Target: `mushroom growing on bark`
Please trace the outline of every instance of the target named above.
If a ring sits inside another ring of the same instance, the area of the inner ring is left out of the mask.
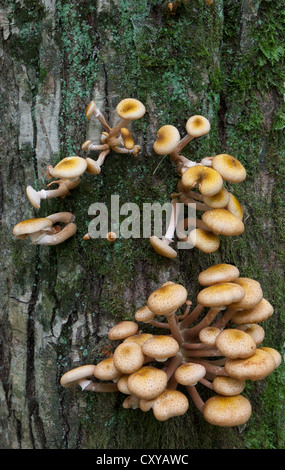
[[[88,120],[98,119],[105,129],[102,133],[100,143],[93,143],[92,140],[86,140],[82,145],[82,150],[87,152],[94,151],[99,151],[99,155],[96,161],[88,156],[86,159],[88,173],[97,175],[101,173],[101,168],[107,156],[112,150],[117,153],[124,154],[130,154],[137,156],[140,150],[140,146],[135,144],[133,137],[127,126],[131,121],[139,119],[144,116],[146,110],[144,105],[139,100],[131,98],[127,98],[120,101],[116,108],[116,113],[122,119],[112,128],[97,107],[94,101],[91,101],[86,110],[86,116]]]
[[[185,414],[190,409],[187,394],[206,421],[215,426],[230,427],[242,425],[250,419],[252,408],[249,400],[242,395],[248,381],[262,380],[272,373],[280,364],[282,360],[281,354],[272,347],[258,345],[253,336],[241,327],[249,324],[242,324],[235,327],[231,320],[238,314],[243,313],[243,306],[256,304],[255,308],[264,310],[263,306],[259,307],[262,291],[259,283],[253,279],[242,278],[236,266],[225,263],[211,266],[200,273],[198,280],[202,287],[197,297],[197,303],[191,312],[192,302],[187,299],[188,293],[184,286],[170,281],[165,282],[149,295],[146,306],[137,310],[135,318],[137,322],[150,323],[154,326],[165,327],[170,331],[165,335],[139,332],[136,322],[124,321],[117,324],[108,333],[109,340],[123,340],[115,349],[112,356],[93,367],[91,383],[87,384],[85,390],[106,391],[112,388],[128,396],[122,406],[127,409],[135,408],[145,412],[152,410],[156,419],[162,421]],[[199,387],[205,387],[214,395],[204,401],[201,397]],[[77,382],[79,377],[66,380],[66,373],[61,380],[62,385]],[[156,315],[166,317],[164,321],[153,323]],[[113,382],[93,383],[95,377],[100,380],[112,380]],[[178,390],[178,385],[185,388],[185,394]],[[86,379],[86,375],[80,375],[80,380]],[[266,305],[267,312],[272,310]],[[179,314],[181,307],[183,312]]]

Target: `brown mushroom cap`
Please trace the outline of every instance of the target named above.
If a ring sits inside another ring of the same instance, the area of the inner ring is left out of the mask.
[[[270,354],[271,354],[275,361],[276,369],[280,365],[282,361],[282,357],[281,355],[276,349],[269,347],[263,346],[265,347],[261,347],[260,349]]]
[[[29,234],[35,233],[40,231],[49,229],[52,225],[52,221],[50,219],[46,218],[31,218],[33,219],[28,219],[21,222],[20,222],[14,226],[13,231],[13,235],[17,237],[24,235]]]
[[[122,393],[129,395],[130,395],[130,391],[129,391],[127,383],[128,381],[129,375],[122,375],[119,379],[117,383],[118,390]]]
[[[273,306],[265,299],[263,298],[258,304],[251,308],[239,311],[233,315],[232,319],[233,323],[239,325],[249,323],[258,323],[266,320],[272,316],[274,312]]]
[[[199,292],[197,299],[198,303],[207,307],[217,307],[222,306],[229,305],[238,300],[237,299],[241,300],[245,294],[245,292],[243,288],[234,283],[226,282],[224,283],[215,284],[206,288]]]
[[[155,398],[162,393],[165,388],[167,384],[167,374],[163,370],[150,366],[145,366],[130,375],[128,379],[127,385],[130,392],[134,395],[141,399],[150,400]]]
[[[118,340],[126,338],[129,336],[135,335],[138,331],[138,324],[132,321],[121,321],[109,330],[108,334],[108,338],[111,340]]]
[[[206,372],[206,370],[204,366],[200,364],[194,363],[186,363],[181,365],[175,370],[174,376],[177,382],[182,385],[188,386],[192,386],[196,384],[199,380],[205,376]]]
[[[175,416],[179,416],[185,414],[189,407],[189,403],[187,398],[182,392],[175,390],[170,390],[166,389],[162,394],[157,397],[153,406],[153,412],[156,419],[160,421],[165,421],[170,418]]]
[[[71,156],[65,158],[58,163],[50,172],[53,177],[66,178],[76,178],[82,175],[85,171],[87,167],[87,163],[85,159],[78,156]]]
[[[236,216],[226,209],[222,208],[223,209],[214,209],[204,212],[202,216],[202,220],[206,226],[216,234],[221,235],[229,236],[240,235],[244,232],[244,225],[241,219]]]
[[[117,370],[114,364],[114,361],[112,356],[110,357],[105,359],[100,362],[95,366],[94,371],[93,373],[95,377],[101,380],[115,380],[119,378],[122,374],[119,370]]]
[[[227,358],[225,364],[225,371],[229,376],[238,380],[250,380],[254,381],[261,380],[271,374],[275,368],[276,363],[272,355],[265,351],[260,348],[257,348],[254,354],[248,358],[242,359],[233,359]]]
[[[250,278],[239,278],[234,281],[234,283],[242,287],[245,291],[245,295],[241,301],[238,301],[232,304],[232,308],[237,309],[250,309],[260,303],[263,297],[263,293],[259,282]]]
[[[171,314],[184,304],[186,302],[188,294],[184,286],[174,283],[161,287],[153,292],[148,298],[147,305],[152,312],[157,315],[167,315]]]
[[[239,271],[237,267],[230,264],[222,263],[211,266],[200,273],[198,277],[198,281],[201,285],[205,286],[209,286],[215,284],[225,282],[232,282],[236,280],[239,276]]]
[[[230,377],[224,376],[216,376],[213,381],[212,383],[214,391],[220,395],[227,396],[232,396],[239,395],[244,390],[246,383],[245,381],[240,381]]]
[[[159,155],[166,155],[171,153],[175,150],[178,145],[180,141],[180,136],[179,132],[175,126],[169,125],[163,125],[157,132],[157,137],[154,143],[153,148],[155,152]]]
[[[129,342],[135,342],[139,344],[141,346],[149,339],[152,337],[153,337],[153,335],[149,333],[139,333],[139,334],[128,337],[124,340],[124,343]]]
[[[150,242],[156,253],[162,256],[173,259],[177,257],[177,252],[171,247],[156,236],[154,236],[154,235],[150,237]]]
[[[148,323],[149,322],[153,319],[155,315],[154,314],[148,307],[149,306],[143,306],[136,311],[135,316],[136,321]]]
[[[206,401],[204,406],[203,413],[205,420],[211,424],[218,426],[225,427],[229,427],[238,426],[243,424],[248,421],[251,415],[252,409],[250,402],[245,397],[241,395],[237,395],[228,397],[226,396],[217,395],[212,397]]]
[[[227,205],[226,208],[229,211],[237,217],[242,220],[243,218],[243,209],[236,197],[229,193],[229,200]]]
[[[220,245],[220,240],[218,236],[210,231],[205,230],[203,229],[197,228],[193,230],[192,229],[188,236],[187,241],[189,244],[201,250],[202,252],[209,253],[215,252],[219,247]]]
[[[80,381],[93,376],[95,368],[95,365],[84,365],[86,366],[81,366],[73,369],[67,372],[61,377],[60,382],[60,383],[63,387],[68,388],[75,386]]]
[[[142,350],[144,354],[155,359],[159,362],[164,361],[170,357],[174,356],[178,353],[179,349],[179,345],[177,341],[172,337],[168,335],[155,335],[148,339],[142,346]]]
[[[230,155],[226,154],[221,154],[215,156],[212,161],[212,167],[218,171],[221,175],[224,180],[234,183],[238,183],[244,181],[246,177],[246,171],[242,164],[234,157]]]
[[[144,116],[146,109],[145,111],[145,106],[139,100],[131,98],[127,98],[122,100],[117,104],[116,111],[119,117],[123,119],[134,120],[136,120]]]
[[[251,324],[243,324],[236,327],[241,330],[244,331],[252,337],[257,345],[261,344],[263,341],[265,336],[265,332],[263,328],[259,325],[255,323]]]
[[[118,370],[124,374],[131,374],[137,370],[143,365],[144,361],[144,355],[142,351],[141,347],[138,343],[134,342],[122,343],[115,349],[113,357],[115,366]]]
[[[256,344],[252,337],[245,332],[238,329],[229,328],[222,331],[218,336],[216,340],[216,346],[223,355],[232,359],[241,358],[245,358],[249,357],[253,355],[256,349]]]
[[[210,129],[210,122],[204,117],[200,115],[194,115],[189,118],[186,124],[186,130],[188,134],[194,137],[199,137],[208,133],[209,133]]]
[[[201,329],[199,333],[199,338],[201,342],[209,346],[214,346],[216,342],[217,337],[221,332],[221,330],[219,328],[211,326]]]
[[[222,188],[223,184],[223,180],[219,173],[215,170],[213,168],[202,165],[195,165],[195,166],[188,168],[183,174],[181,179],[183,187],[188,190],[198,185],[200,193],[204,196],[213,196],[219,192]]]
[[[230,193],[223,187],[218,193],[213,196],[203,196],[203,202],[208,206],[211,208],[223,208],[227,206],[229,202],[230,198]]]

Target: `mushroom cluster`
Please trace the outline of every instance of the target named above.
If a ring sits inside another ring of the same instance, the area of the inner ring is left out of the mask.
[[[177,193],[172,193],[172,211],[169,224],[165,234],[161,239],[154,235],[150,237],[150,242],[156,252],[161,255],[170,258],[175,258],[177,254],[176,250],[169,246],[173,241],[175,231],[179,240],[187,243],[191,246],[196,247],[206,253],[216,252],[220,245],[220,235],[227,236],[233,236],[240,235],[244,232],[243,211],[241,204],[225,185],[239,183],[246,179],[246,170],[238,159],[228,154],[220,154],[213,157],[205,157],[200,162],[192,161],[180,154],[183,149],[192,139],[208,134],[210,130],[210,123],[204,116],[196,115],[189,118],[186,124],[187,135],[181,138],[177,127],[170,125],[165,125],[158,130],[157,137],[153,147],[155,152],[160,155],[170,155],[170,159],[176,166],[181,177],[177,185]],[[186,217],[179,213],[181,204],[195,208],[197,212],[202,214],[201,218],[197,217]]]
[[[262,345],[265,336],[264,329],[258,324],[273,316],[273,307],[263,296],[262,288],[257,280],[241,277],[237,267],[230,264],[219,264],[210,267],[199,274],[198,281],[202,287],[197,297],[197,305],[191,310],[192,301],[188,299],[188,293],[185,287],[171,281],[165,282],[148,297],[147,304],[135,312],[135,321],[122,321],[111,328],[108,333],[109,340],[119,342],[111,355],[97,364],[78,367],[67,372],[62,376],[60,382],[63,387],[81,386],[81,389],[98,392],[120,392],[127,396],[123,402],[123,408],[137,408],[144,412],[151,410],[157,420],[164,421],[174,416],[184,415],[189,407],[188,395],[208,423],[218,426],[231,427],[247,423],[252,413],[251,402],[242,394],[248,381],[261,380],[270,375],[281,363],[281,354],[273,348]],[[138,323],[145,323],[163,330],[167,330],[167,334],[145,333],[139,329]],[[205,390],[199,391],[199,386],[208,389],[206,401],[203,397]],[[187,395],[180,389],[182,385],[186,388]],[[215,393],[208,398],[210,392]]]
[[[144,116],[146,110],[144,105],[139,100],[131,98],[126,98],[119,102],[116,108],[116,112],[120,119],[118,123],[113,127],[111,127],[94,101],[91,101],[86,110],[86,116],[88,120],[93,120],[97,118],[105,129],[101,134],[100,143],[95,143],[90,140],[85,141],[82,145],[82,150],[87,151],[100,151],[97,161],[89,157],[86,158],[87,166],[87,172],[89,173],[98,175],[101,171],[101,167],[110,151],[112,150],[120,154],[130,154],[137,156],[140,150],[140,146],[135,144],[133,137],[127,126],[131,121],[139,119]]]

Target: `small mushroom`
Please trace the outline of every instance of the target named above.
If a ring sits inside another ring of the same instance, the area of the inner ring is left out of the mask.
[[[198,277],[198,281],[201,285],[205,286],[209,286],[214,284],[226,282],[234,282],[239,276],[239,271],[237,267],[233,265],[225,263],[221,263],[212,266],[201,272]]]
[[[96,383],[89,379],[94,376],[95,365],[87,365],[78,367],[67,372],[61,377],[60,382],[61,385],[66,388],[72,388],[80,386],[82,390],[98,392],[113,392],[118,390],[116,383]]]
[[[117,136],[122,128],[124,128],[133,120],[137,120],[144,116],[146,110],[144,105],[139,100],[131,98],[126,98],[119,102],[116,108],[117,115],[122,119],[113,127],[110,132],[110,137]]]
[[[175,150],[178,145],[180,141],[180,136],[179,132],[175,126],[169,125],[165,125],[157,131],[157,137],[155,142],[153,146],[155,152],[159,155],[166,155],[171,153]]]
[[[186,169],[182,176],[182,184],[185,189],[188,190],[198,186],[200,193],[204,196],[214,196],[221,191],[223,184],[223,180],[220,174],[215,170],[213,168],[202,165],[197,165],[190,168]]]
[[[109,330],[108,334],[108,338],[111,340],[119,340],[124,339],[130,336],[135,335],[138,331],[138,324],[132,321],[121,321]]]
[[[232,213],[226,209],[213,209],[203,213],[202,220],[207,227],[213,232],[218,235],[231,236],[237,235],[241,235],[244,231],[244,225],[241,219],[237,217]]]
[[[71,156],[63,159],[54,167],[51,165],[48,166],[46,174],[47,174],[47,177],[55,177],[56,178],[76,180],[86,171],[87,165],[86,160],[78,156]]]
[[[173,259],[173,258],[177,257],[177,252],[173,248],[169,246],[173,241],[173,237],[176,229],[177,223],[180,207],[176,198],[171,201],[172,207],[169,224],[165,234],[161,239],[154,235],[150,237],[150,243],[156,252],[157,253],[162,256]]]
[[[65,198],[66,196],[70,194],[70,190],[76,188],[80,182],[79,179],[74,181],[66,179],[60,179],[62,180],[53,181],[47,185],[48,188],[55,184],[59,185],[57,189],[53,189],[36,191],[31,185],[27,186],[26,191],[27,196],[33,207],[39,209],[41,204],[41,200],[46,199],[52,198],[61,197],[61,199]]]
[[[229,182],[236,183],[240,183],[246,179],[246,171],[242,164],[234,157],[230,155],[226,154],[221,154],[214,157],[212,161],[212,168],[218,171],[224,180]]]

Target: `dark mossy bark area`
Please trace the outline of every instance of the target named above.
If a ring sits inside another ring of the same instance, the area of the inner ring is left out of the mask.
[[[244,394],[252,403],[253,413],[248,423],[240,428],[218,428],[207,424],[191,402],[187,415],[164,422],[157,422],[151,413],[122,409],[123,395],[73,392],[58,385],[61,375],[71,368],[103,359],[108,329],[121,319],[132,319],[136,310],[145,304],[150,293],[166,279],[185,285],[194,304],[199,289],[197,278],[200,271],[217,262],[236,263],[243,277],[251,277],[261,283],[264,295],[274,306],[274,315],[263,325],[266,335],[264,343],[283,353],[284,335],[284,64],[284,14],[281,1],[217,0],[210,7],[202,0],[180,1],[174,16],[169,14],[166,1],[150,0],[129,1],[9,0],[1,3],[1,113],[2,117],[1,200],[3,266],[1,272],[1,425],[0,448],[191,449],[250,448],[284,448],[284,365],[265,380],[248,383]],[[168,202],[179,178],[169,158],[158,157],[152,148],[157,130],[164,124],[173,124],[185,135],[185,122],[192,114],[202,114],[212,122],[210,135],[189,143],[183,154],[199,161],[203,156],[227,153],[237,157],[247,169],[247,181],[230,188],[244,207],[246,231],[239,237],[221,237],[221,248],[211,256],[196,250],[180,250],[175,261],[155,255],[147,239],[118,239],[113,245],[102,239],[86,241],[82,239],[92,218],[87,209],[93,202],[104,202],[110,209],[111,195],[119,195],[121,205],[130,201],[142,207],[143,203]],[[45,167],[69,155],[85,156],[80,145],[88,138],[99,138],[103,128],[86,120],[85,109],[92,98],[112,124],[115,120],[115,106],[124,97],[136,97],[146,105],[146,115],[130,127],[141,150],[137,158],[112,153],[108,156],[99,177],[85,174],[80,185],[65,199],[44,200],[39,211],[33,209],[25,194],[27,184],[41,190],[46,184]],[[18,221],[35,216],[45,216],[60,211],[70,211],[76,215],[77,235],[58,247],[38,247],[12,237],[12,228]],[[210,393],[202,389],[201,394],[205,399]]]

